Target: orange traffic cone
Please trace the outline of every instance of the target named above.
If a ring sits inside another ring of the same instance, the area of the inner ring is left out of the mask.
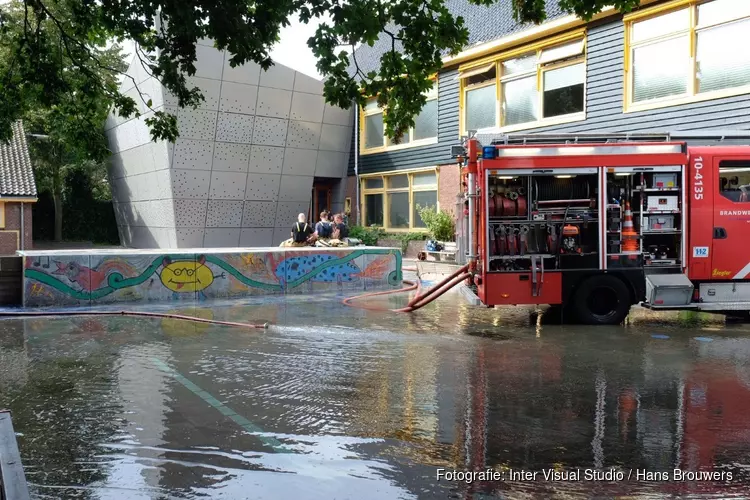
[[[639,249],[638,240],[638,236],[634,228],[631,208],[629,202],[625,202],[625,211],[622,232],[622,237],[623,241],[622,248],[622,253],[637,253]]]

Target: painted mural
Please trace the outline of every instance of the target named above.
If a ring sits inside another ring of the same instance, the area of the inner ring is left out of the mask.
[[[24,306],[85,305],[124,302],[197,300],[292,293],[309,293],[319,291],[354,290],[401,284],[401,253],[396,249],[355,247],[330,249],[259,250],[255,253],[162,254],[124,251],[118,254],[73,253],[38,256],[28,251],[24,257]]]

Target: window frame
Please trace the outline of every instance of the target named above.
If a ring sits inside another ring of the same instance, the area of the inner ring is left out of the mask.
[[[734,200],[723,193],[732,192],[724,190],[721,181],[723,173],[728,173],[720,171],[722,168],[731,169],[730,172],[735,172],[750,173],[750,159],[746,159],[737,157],[727,157],[725,158],[719,158],[718,165],[716,169],[717,175],[715,179],[716,186],[715,195],[721,197],[725,203],[729,203],[746,207],[750,204],[750,198],[745,201]],[[740,163],[740,165],[727,165],[727,163]],[[731,174],[726,177],[731,180]],[[742,186],[740,183],[738,189]]]
[[[698,33],[744,20],[750,20],[750,15],[731,18],[720,22],[698,27],[697,9],[700,4],[709,3],[714,0],[674,0],[674,1],[648,8],[623,16],[624,28],[624,79],[623,112],[627,113],[705,101],[746,94],[750,93],[750,83],[743,86],[698,93],[697,58]],[[674,39],[687,34],[689,48],[687,65],[689,69],[685,93],[643,101],[639,103],[633,102],[634,92],[633,49]],[[689,25],[682,29],[633,43],[631,42],[634,24],[667,15],[682,9],[688,9]]]
[[[587,65],[587,38],[586,27],[561,35],[550,38],[460,66],[458,75],[459,85],[459,137],[467,135],[466,121],[466,90],[481,88],[482,84],[467,85],[463,74],[484,66],[490,62],[495,65],[495,78],[485,85],[496,85],[496,102],[495,123],[493,127],[483,129],[479,131],[497,132],[501,133],[585,120],[587,105],[586,93],[587,89],[587,78],[584,77],[583,85],[584,99],[582,111],[548,118],[542,117],[544,92],[542,87],[544,75],[547,71],[583,63],[585,72]],[[540,119],[511,125],[505,125],[505,115],[502,108],[504,83],[530,77],[536,74],[537,103]],[[506,76],[502,74],[502,62],[527,56],[532,54],[536,55],[535,69]],[[573,43],[581,43],[581,55],[565,57],[544,62],[539,62],[542,52]]]
[[[429,232],[427,227],[415,227],[413,214],[414,206],[414,192],[436,192],[436,208],[440,211],[439,194],[439,167],[434,166],[416,169],[400,170],[371,174],[360,175],[360,196],[361,218],[363,225],[367,219],[365,197],[369,195],[383,194],[383,225],[378,227],[390,233],[407,232]],[[395,228],[390,225],[390,214],[388,207],[391,194],[408,192],[409,208],[409,228]],[[416,174],[435,172],[435,185],[415,186],[412,178]],[[394,188],[389,187],[389,177],[394,177],[401,175],[408,175],[408,187]],[[366,180],[381,177],[383,182],[383,188],[366,188]]]
[[[359,151],[360,155],[366,155],[390,151],[423,146],[438,143],[439,123],[436,127],[436,136],[417,140],[414,140],[414,127],[410,127],[409,132],[409,142],[402,142],[398,144],[392,144],[385,133],[385,123],[384,126],[383,145],[372,148],[365,148],[366,136],[365,117],[380,114],[385,116],[387,112],[387,108],[377,108],[371,111],[366,111],[364,107],[360,107],[359,110]],[[439,84],[437,74],[431,77],[434,83],[431,91],[426,94],[426,103],[433,101],[438,102],[439,92]],[[377,95],[367,99],[370,101],[377,99]],[[435,118],[439,119],[439,116]]]

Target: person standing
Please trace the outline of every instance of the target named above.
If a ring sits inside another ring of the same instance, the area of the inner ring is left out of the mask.
[[[344,218],[343,214],[339,213],[334,215],[333,232],[333,239],[343,240],[349,237],[349,230],[344,222]]]
[[[318,239],[327,240],[331,238],[333,230],[333,225],[330,219],[330,213],[324,210],[324,211],[320,213],[320,221],[316,224],[315,229],[316,234]]]
[[[298,221],[293,227],[291,233],[291,238],[285,241],[280,244],[281,247],[296,246],[304,246],[312,244],[315,240],[315,233],[313,227],[306,222],[306,216],[303,212],[298,215]]]

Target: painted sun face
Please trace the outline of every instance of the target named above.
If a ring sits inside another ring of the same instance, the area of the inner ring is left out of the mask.
[[[200,291],[210,286],[214,279],[212,270],[204,264],[205,260],[204,257],[194,261],[181,261],[173,262],[167,257],[164,258],[164,266],[160,274],[160,278],[164,286],[170,290],[177,293],[191,293]]]

